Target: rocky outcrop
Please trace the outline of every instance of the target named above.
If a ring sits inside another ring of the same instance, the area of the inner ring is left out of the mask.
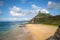
[[[36,17],[32,19],[29,23],[37,24],[40,19],[40,17]]]
[[[60,25],[54,35],[47,39],[48,40],[60,40]]]

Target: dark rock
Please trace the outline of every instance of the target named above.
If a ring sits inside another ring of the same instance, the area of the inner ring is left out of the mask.
[[[19,25],[19,27],[25,27],[25,25]]]
[[[60,40],[60,25],[54,35],[47,39],[48,40]]]

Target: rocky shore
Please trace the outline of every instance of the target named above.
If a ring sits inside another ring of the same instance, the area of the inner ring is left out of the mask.
[[[59,26],[54,35],[48,38],[47,40],[60,40],[60,26]]]

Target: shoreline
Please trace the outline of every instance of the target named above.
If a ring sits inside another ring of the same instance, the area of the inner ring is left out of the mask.
[[[57,28],[57,27],[54,26],[53,28],[53,25],[49,25],[39,24],[26,24],[25,27],[29,32],[27,33],[27,37],[25,36],[24,40],[45,40],[54,34]],[[32,38],[31,39],[31,37],[32,37]]]

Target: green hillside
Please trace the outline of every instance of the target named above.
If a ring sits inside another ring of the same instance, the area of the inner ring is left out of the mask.
[[[36,17],[35,16],[36,20],[35,18],[35,23],[39,23],[46,24],[55,25],[59,25],[60,23],[60,15],[53,16],[48,13],[49,14],[44,13],[40,13],[40,11]],[[37,20],[38,18],[39,16],[39,20]]]

